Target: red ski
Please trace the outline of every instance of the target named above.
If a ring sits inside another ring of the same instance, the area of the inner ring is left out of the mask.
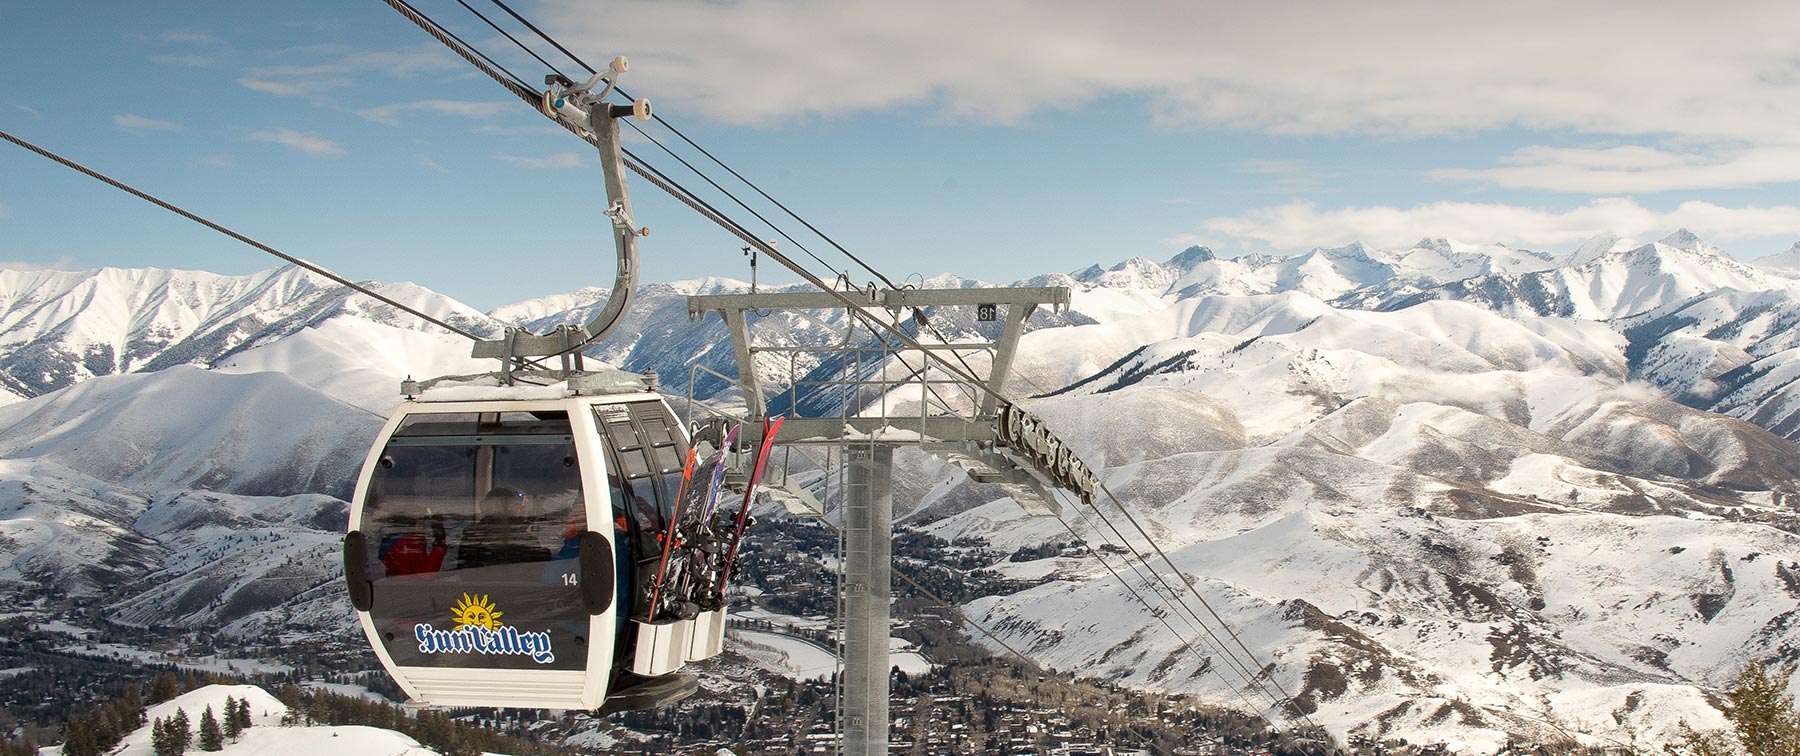
[[[689,541],[702,541],[706,539],[692,539],[696,525],[685,521],[705,522],[713,507],[712,503],[725,467],[724,461],[740,430],[734,425],[723,439],[721,447],[706,460],[697,464],[697,454],[691,448],[674,510],[663,538],[663,551],[656,580],[653,586],[647,620],[653,622],[657,617],[661,598],[667,588],[673,601],[692,600],[692,565],[694,560],[686,556],[676,559],[675,574],[669,575],[673,543],[687,549],[701,544]]]
[[[650,602],[646,614],[646,622],[655,622],[671,551],[677,539],[677,525],[681,520],[683,503],[691,485],[697,457],[697,450],[690,446],[685,463],[680,486],[665,530],[661,537],[662,549],[656,577],[652,589]]]
[[[726,586],[731,576],[733,565],[742,536],[749,519],[749,507],[757,491],[777,435],[784,420],[783,416],[772,419],[764,418],[762,440],[744,495],[740,510],[735,519],[734,532],[721,564],[718,586],[718,595],[722,601]]]

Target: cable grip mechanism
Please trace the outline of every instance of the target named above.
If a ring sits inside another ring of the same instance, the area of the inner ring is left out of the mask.
[[[609,105],[601,113],[594,110],[614,91],[618,78],[629,69],[628,59],[622,55],[613,59],[606,69],[596,73],[580,85],[559,74],[551,74],[544,79],[548,89],[544,94],[543,109],[584,128],[597,114],[614,119],[630,116],[640,121],[649,121],[652,117],[651,103],[647,98],[638,98],[629,105]]]

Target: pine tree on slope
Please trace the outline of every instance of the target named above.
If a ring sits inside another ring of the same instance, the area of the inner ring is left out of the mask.
[[[223,747],[223,735],[217,718],[212,708],[209,704],[201,716],[199,727],[199,742],[201,750],[211,752],[221,751]]]

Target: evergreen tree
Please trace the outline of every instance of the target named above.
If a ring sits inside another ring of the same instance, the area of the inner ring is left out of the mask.
[[[92,752],[96,754],[108,748],[116,742],[119,736],[101,711],[89,711],[71,721],[70,725],[82,733],[81,741],[92,748]]]
[[[1792,756],[1800,753],[1800,709],[1796,709],[1794,698],[1787,691],[1788,681],[1795,671],[1792,667],[1781,669],[1772,677],[1759,665],[1752,663],[1738,677],[1736,686],[1729,695],[1731,703],[1729,714],[1734,729],[1750,756]]]
[[[235,742],[242,732],[238,711],[239,700],[228,696],[225,703],[225,711],[223,719],[223,732],[225,737]]]
[[[66,756],[98,756],[99,750],[94,734],[90,728],[81,725],[80,719],[69,721],[65,728],[65,735],[62,753]]]
[[[172,673],[166,671],[159,674],[153,679],[150,695],[150,703],[158,703],[172,699],[179,694],[177,681]]]
[[[151,739],[154,756],[170,756],[170,740],[167,730],[168,724],[166,720],[159,717],[152,722]]]
[[[192,739],[192,727],[190,719],[183,709],[178,708],[169,725],[169,734],[172,745],[172,756],[182,756],[186,751]]]
[[[223,744],[223,735],[218,721],[212,707],[208,705],[202,715],[199,724],[199,742],[201,750],[205,751],[214,752],[222,750]]]
[[[293,726],[301,723],[302,692],[297,686],[289,682],[283,686],[277,695],[278,699],[288,707],[281,720],[282,726]]]
[[[242,730],[248,729],[253,725],[250,707],[247,697],[241,700],[240,698],[237,717],[239,729]]]
[[[126,688],[125,694],[122,700],[126,709],[134,713],[134,724],[132,729],[143,726],[146,719],[145,704],[138,685],[131,685]]]
[[[1729,701],[1725,714],[1731,725],[1731,730],[1695,731],[1684,722],[1680,723],[1677,742],[1663,746],[1667,756],[1792,756],[1800,753],[1800,711],[1788,689],[1788,680],[1796,673],[1793,667],[1781,668],[1772,676],[1758,663],[1750,662],[1742,671],[1727,696]]]

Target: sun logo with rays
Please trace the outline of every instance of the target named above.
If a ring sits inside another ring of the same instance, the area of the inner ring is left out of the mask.
[[[472,627],[480,627],[491,630],[499,630],[502,626],[500,619],[503,613],[491,602],[486,594],[473,597],[465,592],[462,598],[452,610],[452,618],[457,624],[457,630]]]

